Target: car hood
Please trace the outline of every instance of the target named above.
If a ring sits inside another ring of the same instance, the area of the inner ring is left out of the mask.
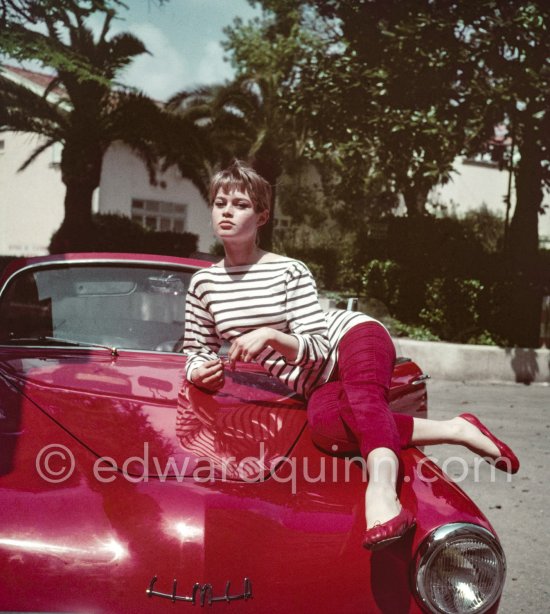
[[[1,373],[39,409],[48,415],[97,456],[104,466],[112,465],[131,476],[217,478],[241,481],[255,481],[265,478],[291,450],[304,428],[306,419],[303,402],[282,384],[250,365],[241,365],[233,371],[227,371],[225,387],[215,395],[186,384],[184,378],[185,358],[181,355],[123,352],[113,357],[107,351],[43,350],[17,348],[4,355],[0,363]]]

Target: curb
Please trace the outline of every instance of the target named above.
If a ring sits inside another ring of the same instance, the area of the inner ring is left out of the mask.
[[[406,338],[394,338],[397,354],[408,357],[415,361],[422,370],[433,378],[456,381],[472,380],[479,381],[512,382],[528,384],[533,383],[550,383],[550,349],[510,348],[456,344],[441,342],[418,341]]]

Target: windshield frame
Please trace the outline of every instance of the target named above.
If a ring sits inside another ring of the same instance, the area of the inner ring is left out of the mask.
[[[0,301],[14,279],[30,271],[35,271],[51,269],[71,268],[81,266],[93,267],[95,264],[101,267],[116,266],[127,266],[137,268],[164,268],[187,273],[191,275],[203,268],[207,268],[214,263],[205,261],[203,266],[195,259],[187,259],[170,256],[165,258],[161,256],[139,257],[126,256],[117,258],[116,255],[105,257],[82,256],[66,257],[44,257],[44,261],[31,261],[20,267],[11,270],[3,280],[0,289]],[[81,352],[99,351],[104,353],[106,349],[114,349],[117,354],[122,352],[145,353],[156,355],[161,354],[168,354],[173,356],[182,355],[180,351],[118,347],[111,348],[108,344],[95,343],[79,346],[70,346],[60,342],[57,346],[54,341],[40,343],[39,339],[35,342],[24,344],[11,343],[0,338],[0,348],[16,348],[27,349],[31,348],[50,349],[60,349]]]

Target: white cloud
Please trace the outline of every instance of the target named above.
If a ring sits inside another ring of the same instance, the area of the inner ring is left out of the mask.
[[[197,65],[196,76],[197,80],[201,84],[221,83],[230,77],[231,69],[229,63],[224,61],[224,51],[219,42],[212,40],[205,44],[204,55]]]
[[[187,69],[185,61],[180,51],[175,48],[161,30],[152,24],[142,23],[127,23],[123,29],[134,34],[143,42],[150,53],[138,56],[125,71],[122,80],[126,85],[136,87],[142,90],[148,95],[159,100],[164,100],[176,92],[185,88],[188,81]]]

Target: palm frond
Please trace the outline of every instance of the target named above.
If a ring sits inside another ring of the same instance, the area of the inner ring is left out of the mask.
[[[57,138],[60,132],[66,125],[66,111],[28,88],[0,75],[0,123],[12,130],[17,131],[38,133]]]
[[[45,89],[43,94],[43,98],[47,99],[52,92],[57,88],[61,87],[61,81],[57,75],[56,77],[52,78],[52,79]]]
[[[96,47],[96,51],[99,55],[99,59],[103,68],[108,74],[112,79],[118,71],[130,64],[135,57],[145,53],[150,54],[143,42],[139,38],[128,32],[124,32],[114,36],[107,41],[100,42]]]
[[[53,145],[59,141],[56,139],[48,139],[45,143],[37,147],[32,153],[22,164],[18,169],[18,173],[24,170],[42,153]]]
[[[175,94],[167,101],[166,106],[167,110],[184,114],[197,107],[209,107],[216,96],[221,86],[216,85],[210,86],[203,86],[188,90],[183,90]]]

